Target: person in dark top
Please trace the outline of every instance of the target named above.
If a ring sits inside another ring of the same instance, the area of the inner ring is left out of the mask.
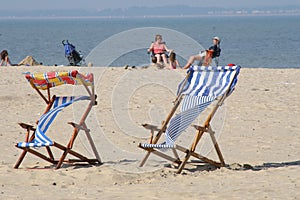
[[[11,66],[12,65],[9,58],[7,50],[3,50],[0,54],[1,59],[0,66],[4,66],[2,65],[7,66]]]
[[[210,65],[213,58],[221,56],[220,55],[221,50],[219,46],[220,42],[220,38],[218,37],[214,37],[213,40],[213,46],[209,47],[210,48],[204,51],[201,51],[199,54],[191,56],[188,61],[186,65],[182,68],[185,69],[186,69],[190,67],[194,62],[195,61],[202,61],[202,65],[206,66]]]

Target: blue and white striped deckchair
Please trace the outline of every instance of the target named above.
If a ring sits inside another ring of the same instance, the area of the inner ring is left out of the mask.
[[[30,125],[23,123],[19,123],[21,127],[27,129],[27,132],[25,142],[20,142],[15,145],[17,147],[23,150],[23,151],[14,167],[18,168],[22,162],[27,152],[31,153],[57,166],[56,169],[60,168],[63,162],[86,162],[92,164],[101,163],[100,157],[90,134],[90,131],[87,127],[85,121],[93,106],[96,105],[96,97],[94,89],[94,79],[92,73],[82,74],[75,70],[72,71],[64,72],[30,73],[26,73],[25,77],[32,86],[47,104],[46,110],[45,111],[38,121],[35,129]],[[68,123],[73,126],[73,134],[72,134],[68,144],[64,146],[50,139],[46,134],[48,130],[60,111],[74,103],[83,100],[87,100],[88,104],[78,124],[73,122]],[[58,97],[54,95],[51,97],[50,89],[61,85],[83,85],[88,95],[89,96],[72,96]],[[73,150],[73,144],[78,134],[82,130],[83,130],[90,144],[95,156],[95,159],[88,158]],[[51,147],[61,149],[63,152],[59,159],[55,159]],[[77,159],[65,159],[68,154],[71,155]],[[41,152],[42,147],[46,149],[47,155]],[[40,90],[47,90],[47,95]]]
[[[175,148],[177,147],[182,151],[187,151],[189,150],[174,144],[176,140],[180,135],[199,115],[203,111],[216,99],[222,99],[223,102],[227,96],[232,92],[236,84],[240,68],[239,66],[217,66],[219,67],[192,66],[188,71],[187,77],[179,85],[177,93],[179,103],[182,98],[181,107],[181,112],[172,118],[164,124],[167,127],[165,133],[165,142],[158,144],[156,143],[158,140],[162,131],[160,131],[157,137],[149,144],[141,144],[138,146],[146,150],[150,149],[147,154],[141,165],[143,165],[149,156],[149,152],[152,152],[167,159],[180,164],[181,162],[175,153],[175,159],[157,152],[152,148],[161,149]],[[166,129],[163,126],[161,130]]]
[[[50,110],[46,113],[41,116],[38,122],[37,127],[35,132],[35,136],[33,140],[28,142],[21,142],[17,143],[17,147],[35,147],[52,146],[53,142],[46,134],[47,131],[50,126],[55,119],[58,113],[64,109],[66,107],[77,101],[84,100],[89,100],[89,96],[82,96],[78,97],[71,96],[67,97],[56,97],[53,105],[53,109]]]

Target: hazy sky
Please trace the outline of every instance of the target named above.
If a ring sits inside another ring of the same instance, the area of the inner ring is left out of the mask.
[[[94,10],[98,9],[115,8],[126,8],[136,6],[146,6],[151,7],[171,5],[185,5],[199,7],[215,6],[219,7],[234,8],[242,8],[268,6],[274,6],[295,5],[300,6],[300,0],[0,0],[5,2],[1,2],[0,10],[33,10],[72,9],[90,9]]]

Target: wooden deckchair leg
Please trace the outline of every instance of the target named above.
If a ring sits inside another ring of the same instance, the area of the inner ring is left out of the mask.
[[[198,132],[190,149],[191,150],[187,150],[186,155],[183,161],[179,167],[179,168],[177,172],[179,174],[181,173],[185,165],[189,159],[192,153],[193,152],[194,152],[196,147],[204,132],[204,130],[200,129],[202,130],[198,130]]]
[[[69,152],[69,148],[65,148],[65,149],[56,166],[55,169],[59,169],[64,161],[66,157]]]
[[[149,157],[151,152],[148,150],[145,156],[141,162],[139,166],[142,167],[145,163]]]
[[[101,163],[101,159],[95,145],[91,136],[89,132],[85,123],[83,123],[83,127],[85,128],[85,132],[91,146],[95,156],[99,163]]]
[[[152,129],[150,132],[150,138],[149,143],[152,144],[153,140],[154,132]]]
[[[71,150],[69,150],[69,153],[85,161],[91,160],[97,160],[98,163],[101,163],[101,159],[97,150],[95,143],[94,143],[90,133],[90,131],[87,127],[86,123],[84,122],[82,122],[82,125],[77,124],[73,122],[69,122],[69,124],[73,126],[74,130],[77,130],[79,132],[80,130],[84,130],[88,140],[90,144],[94,154],[96,158],[97,159],[89,159]],[[71,149],[73,144],[73,143],[70,142],[68,147]],[[60,146],[59,148],[61,148]],[[94,162],[96,161],[92,161]],[[74,139],[75,141],[75,138]]]
[[[214,132],[210,131],[209,132],[209,133],[215,148],[219,158],[221,165],[221,167],[225,166],[225,162],[219,146],[215,137]]]
[[[21,127],[26,129],[27,130],[26,135],[25,141],[28,142],[33,140],[35,136],[34,132],[30,137],[29,139],[29,135],[31,130],[34,131],[36,130],[32,128],[34,127],[33,126],[23,123],[19,123],[19,124]],[[27,153],[27,150],[25,149],[23,149],[23,151],[20,156],[17,162],[14,167],[14,168],[18,168],[22,162],[25,157]]]
[[[180,160],[179,156],[175,148],[172,148],[172,151],[174,155],[177,160]]]
[[[177,174],[180,174],[182,171],[185,165],[189,159],[191,155],[191,151],[189,150],[190,151],[186,152],[186,155],[184,159],[180,165],[177,171]]]
[[[56,169],[59,169],[64,161],[68,153],[69,153],[79,158],[84,161],[89,162],[89,159],[71,150],[73,146],[73,144],[79,132],[79,128],[73,123],[70,124],[73,125],[74,129],[72,136],[67,146],[68,147],[63,147],[63,146],[56,143],[55,146],[56,146],[64,151],[62,155],[59,160],[58,165],[57,163]],[[99,155],[96,149],[95,145],[92,141],[92,139],[84,122],[84,120],[81,120],[82,127],[83,127],[87,136],[92,147],[96,157],[99,163],[101,163],[101,160]],[[83,119],[85,119],[87,114],[87,112],[86,112]],[[80,127],[80,124],[79,125]]]
[[[64,147],[64,151],[62,155],[59,160],[58,165],[57,163],[56,169],[59,169],[61,166],[64,160],[69,152],[69,151],[73,146],[74,141],[78,134],[78,129],[76,128],[75,127],[71,138],[70,139],[68,144],[67,147]]]
[[[47,146],[46,149],[50,158],[50,159],[54,160],[54,157],[52,152],[49,146]]]
[[[16,163],[14,167],[15,168],[17,169],[20,165],[25,157],[27,153],[27,150],[24,149]]]
[[[75,128],[72,136],[67,147],[63,149],[65,150],[64,151],[62,155],[59,160],[58,165],[57,163],[56,169],[59,169],[61,166],[66,157],[73,145],[75,139],[78,133],[78,130]]]

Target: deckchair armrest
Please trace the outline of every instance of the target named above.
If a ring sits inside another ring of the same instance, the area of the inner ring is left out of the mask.
[[[28,141],[33,139],[35,136],[36,127],[35,129],[34,126],[24,123],[19,123],[19,125],[23,128],[27,130],[26,132],[25,141],[25,142],[29,142]],[[30,138],[29,139],[30,133],[30,131],[34,131],[33,132]]]
[[[149,124],[145,124],[147,123],[141,125],[146,129],[150,130],[150,138],[149,142],[151,145],[153,141],[154,131],[159,131],[160,130],[157,126]]]
[[[159,128],[157,126],[145,123],[146,124],[142,124],[142,126],[146,129],[153,131],[159,131]]]
[[[211,128],[211,126],[209,125],[203,127],[201,126],[196,125],[192,125],[195,129],[199,131],[206,132],[213,134],[215,133]]]
[[[77,124],[73,122],[68,122],[68,124],[69,124],[75,128],[79,130],[83,130],[89,132],[90,132],[90,129],[88,129],[81,125]]]
[[[205,132],[207,129],[204,127],[196,125],[192,125],[196,130]]]
[[[27,130],[35,131],[36,129],[35,130],[34,126],[24,123],[18,123],[21,127]]]

